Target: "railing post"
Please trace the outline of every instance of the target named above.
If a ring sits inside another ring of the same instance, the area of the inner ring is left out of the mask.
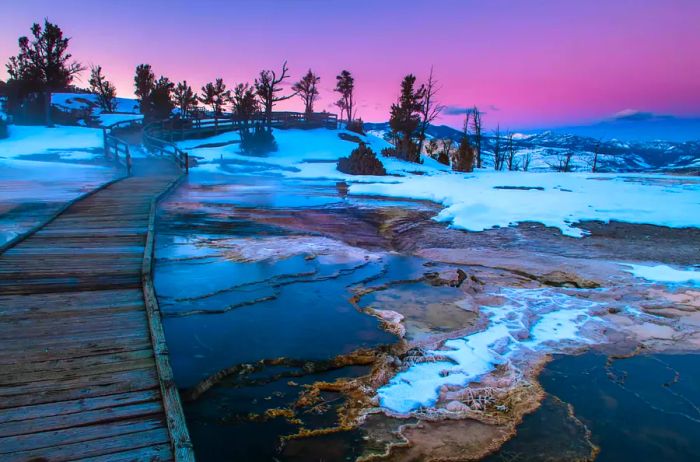
[[[189,156],[187,152],[182,153],[184,154],[185,170],[185,174],[189,174]]]
[[[127,176],[131,176],[132,165],[132,161],[130,153],[130,149],[128,145],[126,147],[126,158]]]
[[[105,157],[107,158],[109,157],[108,155],[107,136],[107,129],[103,127],[103,149]]]

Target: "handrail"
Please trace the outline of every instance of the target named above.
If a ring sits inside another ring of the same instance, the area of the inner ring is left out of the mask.
[[[103,145],[104,153],[106,158],[124,166],[127,171],[127,175],[131,177],[132,165],[132,161],[129,144],[119,138],[113,134],[115,129],[130,128],[136,125],[142,125],[142,119],[134,119],[117,122],[103,128]]]
[[[311,114],[292,112],[272,112],[269,121],[263,113],[256,114],[252,119],[245,121],[238,117],[230,115],[220,118],[212,118],[168,119],[144,125],[143,142],[146,147],[161,154],[172,158],[185,173],[189,173],[190,161],[188,153],[178,147],[175,141],[181,141],[192,136],[199,136],[210,133],[215,135],[226,132],[238,130],[244,127],[252,127],[258,125],[269,125],[275,128],[316,128],[323,127],[337,130],[338,124],[338,115],[325,112]]]

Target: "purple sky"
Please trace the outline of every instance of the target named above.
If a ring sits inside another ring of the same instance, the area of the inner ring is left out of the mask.
[[[0,62],[17,52],[16,37],[28,33],[30,24],[46,17],[59,24],[72,39],[71,51],[83,64],[101,64],[121,96],[132,96],[132,74],[137,63],[149,62],[156,72],[177,80],[186,79],[197,87],[220,76],[229,84],[252,80],[261,68],[279,68],[286,58],[295,80],[310,67],[322,77],[322,94],[316,110],[333,109],[335,76],[344,67],[356,74],[358,114],[367,121],[386,121],[390,104],[395,100],[402,75],[411,72],[425,80],[432,64],[442,87],[439,99],[453,110],[476,104],[487,113],[485,119],[490,126],[499,123],[507,130],[594,123],[627,109],[681,117],[700,117],[700,0],[463,1],[245,1],[65,1],[0,0]],[[461,115],[445,115],[443,122],[458,126]],[[299,110],[301,102],[295,98],[285,107]],[[3,67],[0,78],[7,78]]]

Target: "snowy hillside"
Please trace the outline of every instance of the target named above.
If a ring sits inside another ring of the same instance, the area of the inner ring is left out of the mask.
[[[89,110],[92,115],[96,118],[100,126],[108,126],[121,121],[128,120],[139,120],[143,118],[139,111],[139,105],[137,100],[125,98],[116,97],[116,110],[112,113],[104,113],[97,103],[97,95],[86,93],[54,93],[52,96],[52,105],[57,109],[63,112],[70,113],[74,111],[80,111]]]
[[[693,172],[700,171],[700,141],[675,142],[669,141],[627,142],[616,140],[608,140],[600,142],[596,139],[582,136],[555,133],[549,131],[533,134],[514,134],[513,142],[516,149],[516,160],[521,166],[526,156],[530,156],[530,171],[548,171],[555,170],[561,158],[568,153],[573,152],[572,163],[574,171],[590,171],[595,151],[599,151],[598,170],[604,172],[674,171],[681,172]],[[428,137],[440,139],[447,138],[458,141],[462,133],[454,128],[443,126],[429,126]],[[388,123],[365,123],[365,129],[371,134],[388,140],[390,131]],[[486,154],[484,161],[486,167],[493,167],[493,152],[495,141],[492,133],[487,133],[484,138],[484,150]],[[501,139],[501,147],[504,148],[505,138]]]

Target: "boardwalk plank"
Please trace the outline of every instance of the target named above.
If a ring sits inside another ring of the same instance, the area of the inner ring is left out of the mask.
[[[153,199],[167,189],[179,173],[173,171],[163,175],[129,178],[116,182],[70,206],[48,224],[0,255],[0,428],[0,459],[6,461],[38,459],[55,461],[85,459],[99,461],[150,460],[174,460],[173,447],[182,448],[172,440],[163,396],[162,379],[151,335],[151,317],[144,304],[142,273],[145,247],[153,219]],[[168,395],[167,405],[172,406],[172,396]]]

